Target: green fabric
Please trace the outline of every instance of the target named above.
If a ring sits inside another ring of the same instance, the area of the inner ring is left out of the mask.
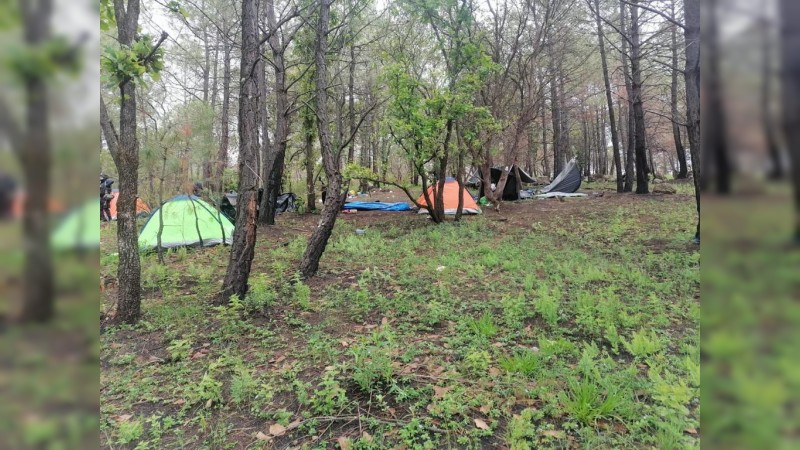
[[[87,202],[81,207],[72,211],[56,228],[51,235],[51,245],[54,250],[69,250],[81,248],[87,249],[92,248],[99,248],[100,242],[100,206],[98,198],[93,198]]]
[[[161,248],[171,248],[198,245],[209,246],[224,243],[231,244],[234,226],[229,220],[212,206],[196,196],[181,195],[173,198],[154,211],[140,233],[138,240],[140,250],[148,250],[157,249],[159,227],[163,216],[164,224],[161,239]]]

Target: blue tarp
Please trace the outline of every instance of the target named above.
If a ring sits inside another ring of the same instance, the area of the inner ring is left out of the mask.
[[[349,202],[344,204],[343,209],[351,209],[365,211],[381,210],[382,211],[410,211],[411,207],[407,203],[401,202],[395,203],[373,202]]]

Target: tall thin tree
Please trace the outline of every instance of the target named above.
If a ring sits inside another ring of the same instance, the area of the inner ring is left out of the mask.
[[[678,50],[679,48],[677,24],[671,24],[670,36],[671,40],[671,54],[672,58],[670,96],[672,125],[673,137],[679,165],[679,170],[676,176],[679,179],[685,179],[688,175],[688,170],[686,158],[686,151],[681,138],[680,116],[678,106],[678,81],[680,69],[678,67]],[[674,20],[676,16],[675,9],[676,0],[672,0],[671,5],[671,16]]]
[[[794,191],[793,199],[795,211],[794,238],[796,242],[800,244],[800,26],[795,19],[800,15],[800,2],[789,0],[781,0],[779,6],[781,47],[782,77],[782,106],[784,131],[789,150],[791,162],[791,178]]]
[[[686,88],[687,126],[687,135],[690,147],[691,165],[695,190],[696,205],[698,216],[695,240],[699,242],[700,236],[700,185],[701,163],[699,155],[701,142],[700,123],[701,119],[700,106],[700,85],[701,81],[700,70],[700,0],[684,0],[684,11],[685,23],[684,34],[686,46],[685,55],[686,62],[684,72]]]
[[[616,172],[616,180],[617,192],[623,192],[624,184],[620,155],[620,147],[618,131],[616,125],[614,105],[605,47],[605,37],[601,21],[599,0],[594,0],[594,6],[595,20],[597,29],[600,54],[603,73],[605,90],[611,134],[614,161]]]
[[[258,76],[255,71],[259,59],[258,0],[242,0],[241,20],[242,34],[242,45],[240,66],[241,80],[239,100],[239,171],[238,198],[236,220],[229,261],[220,300],[224,300],[233,295],[244,296],[247,291],[256,238],[257,192],[258,187],[257,154],[259,150],[258,119]]]
[[[111,71],[120,94],[119,134],[110,118],[105,102],[101,95],[101,111],[100,120],[101,128],[119,175],[119,195],[117,199],[117,238],[119,258],[118,271],[118,299],[114,321],[122,323],[134,323],[140,318],[141,310],[140,265],[138,242],[138,231],[136,221],[136,199],[138,195],[139,145],[137,134],[137,117],[136,80],[143,74],[137,70],[124,70],[125,64],[112,64],[111,59],[106,58],[106,69]],[[159,63],[161,55],[160,46],[168,36],[163,32],[161,38],[147,54],[140,54],[132,48],[133,44],[149,38],[137,35],[140,6],[139,0],[127,0],[127,6],[123,0],[113,2],[119,45],[124,50],[125,58],[135,58],[138,64],[147,71],[157,71],[163,65]]]
[[[646,139],[645,118],[643,103],[643,87],[641,62],[642,58],[641,39],[640,40],[639,0],[630,0],[631,20],[631,81],[632,87],[634,119],[635,147],[636,181],[636,194],[649,194],[648,179],[649,170]]]

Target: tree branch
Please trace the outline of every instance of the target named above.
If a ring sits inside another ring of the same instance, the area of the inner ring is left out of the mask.
[[[638,7],[642,9],[656,14],[660,16],[664,19],[673,24],[681,28],[681,29],[685,29],[685,26],[671,17],[665,13],[645,5],[637,3],[636,4],[632,3],[627,0],[619,0],[623,3],[630,6]]]
[[[109,116],[105,102],[101,95],[100,100],[100,123],[106,142],[114,160],[116,161],[118,156],[118,151],[119,137]]]
[[[146,64],[146,63],[150,62],[153,57],[164,41],[168,38],[168,34],[166,31],[162,31],[162,33],[159,39],[159,40],[148,55],[143,59],[142,64]]]
[[[373,104],[360,118],[357,124],[352,131],[350,136],[344,143],[340,145],[339,152],[346,148],[355,137],[360,127],[363,123],[367,116],[378,106],[384,103],[387,100],[381,100],[383,101],[373,103]]]

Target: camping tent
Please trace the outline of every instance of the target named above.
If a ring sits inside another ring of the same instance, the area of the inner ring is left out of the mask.
[[[502,199],[508,201],[520,200],[520,190],[522,190],[522,183],[534,183],[535,179],[533,178],[523,170],[517,166],[512,166],[509,172],[505,186],[504,186]],[[491,175],[491,182],[496,185],[499,181],[505,168],[494,167],[490,169]],[[485,194],[483,184],[481,187],[479,197],[483,197]],[[481,172],[478,170],[478,175],[482,181],[483,178]],[[517,179],[517,168],[519,172],[519,179]]]
[[[444,184],[443,201],[445,214],[454,215],[457,211],[459,199],[459,186],[457,181],[449,177]],[[466,188],[462,188],[463,192],[463,214],[478,214],[482,212]],[[416,203],[422,206],[419,213],[428,213],[427,206],[424,193],[418,198]],[[432,201],[435,201],[433,190],[434,185],[428,188],[428,194]]]
[[[234,226],[228,219],[213,207],[195,195],[178,195],[165,203],[162,207],[155,210],[145,224],[140,233],[138,241],[141,250],[149,250],[158,248],[158,234],[163,215],[163,229],[161,239],[161,248],[172,248],[186,246],[210,246],[224,243],[231,244]]]
[[[579,189],[582,181],[581,176],[580,167],[578,166],[575,158],[573,158],[555,179],[550,184],[539,191],[540,194],[550,193],[550,192],[573,193]]]
[[[70,212],[64,219],[55,229],[51,235],[51,245],[53,249],[60,250],[67,250],[99,248],[100,240],[100,206],[99,202],[96,198],[92,198],[81,207]]]
[[[25,191],[19,190],[13,196],[11,208],[11,217],[15,219],[22,218],[27,197]],[[48,201],[48,212],[51,214],[57,214],[64,211],[64,206],[58,201],[51,197]],[[99,199],[98,201],[98,211],[99,209]],[[98,212],[98,219],[99,217],[99,210]]]
[[[410,211],[411,207],[405,202],[388,203],[384,202],[346,202],[343,207],[344,210],[374,211]]]
[[[150,207],[140,198],[138,196],[136,199],[136,216],[145,215],[149,215],[151,211]],[[113,197],[109,205],[110,212],[112,219],[117,220],[117,200],[119,196],[119,190],[115,188],[112,192]]]
[[[220,208],[223,214],[233,222],[236,220],[236,209],[238,195],[234,190],[223,195]],[[293,193],[283,193],[278,196],[276,200],[276,213],[279,214],[287,211],[291,212],[296,210],[296,195]],[[258,205],[260,205],[263,195],[263,188],[260,188],[258,192]]]

